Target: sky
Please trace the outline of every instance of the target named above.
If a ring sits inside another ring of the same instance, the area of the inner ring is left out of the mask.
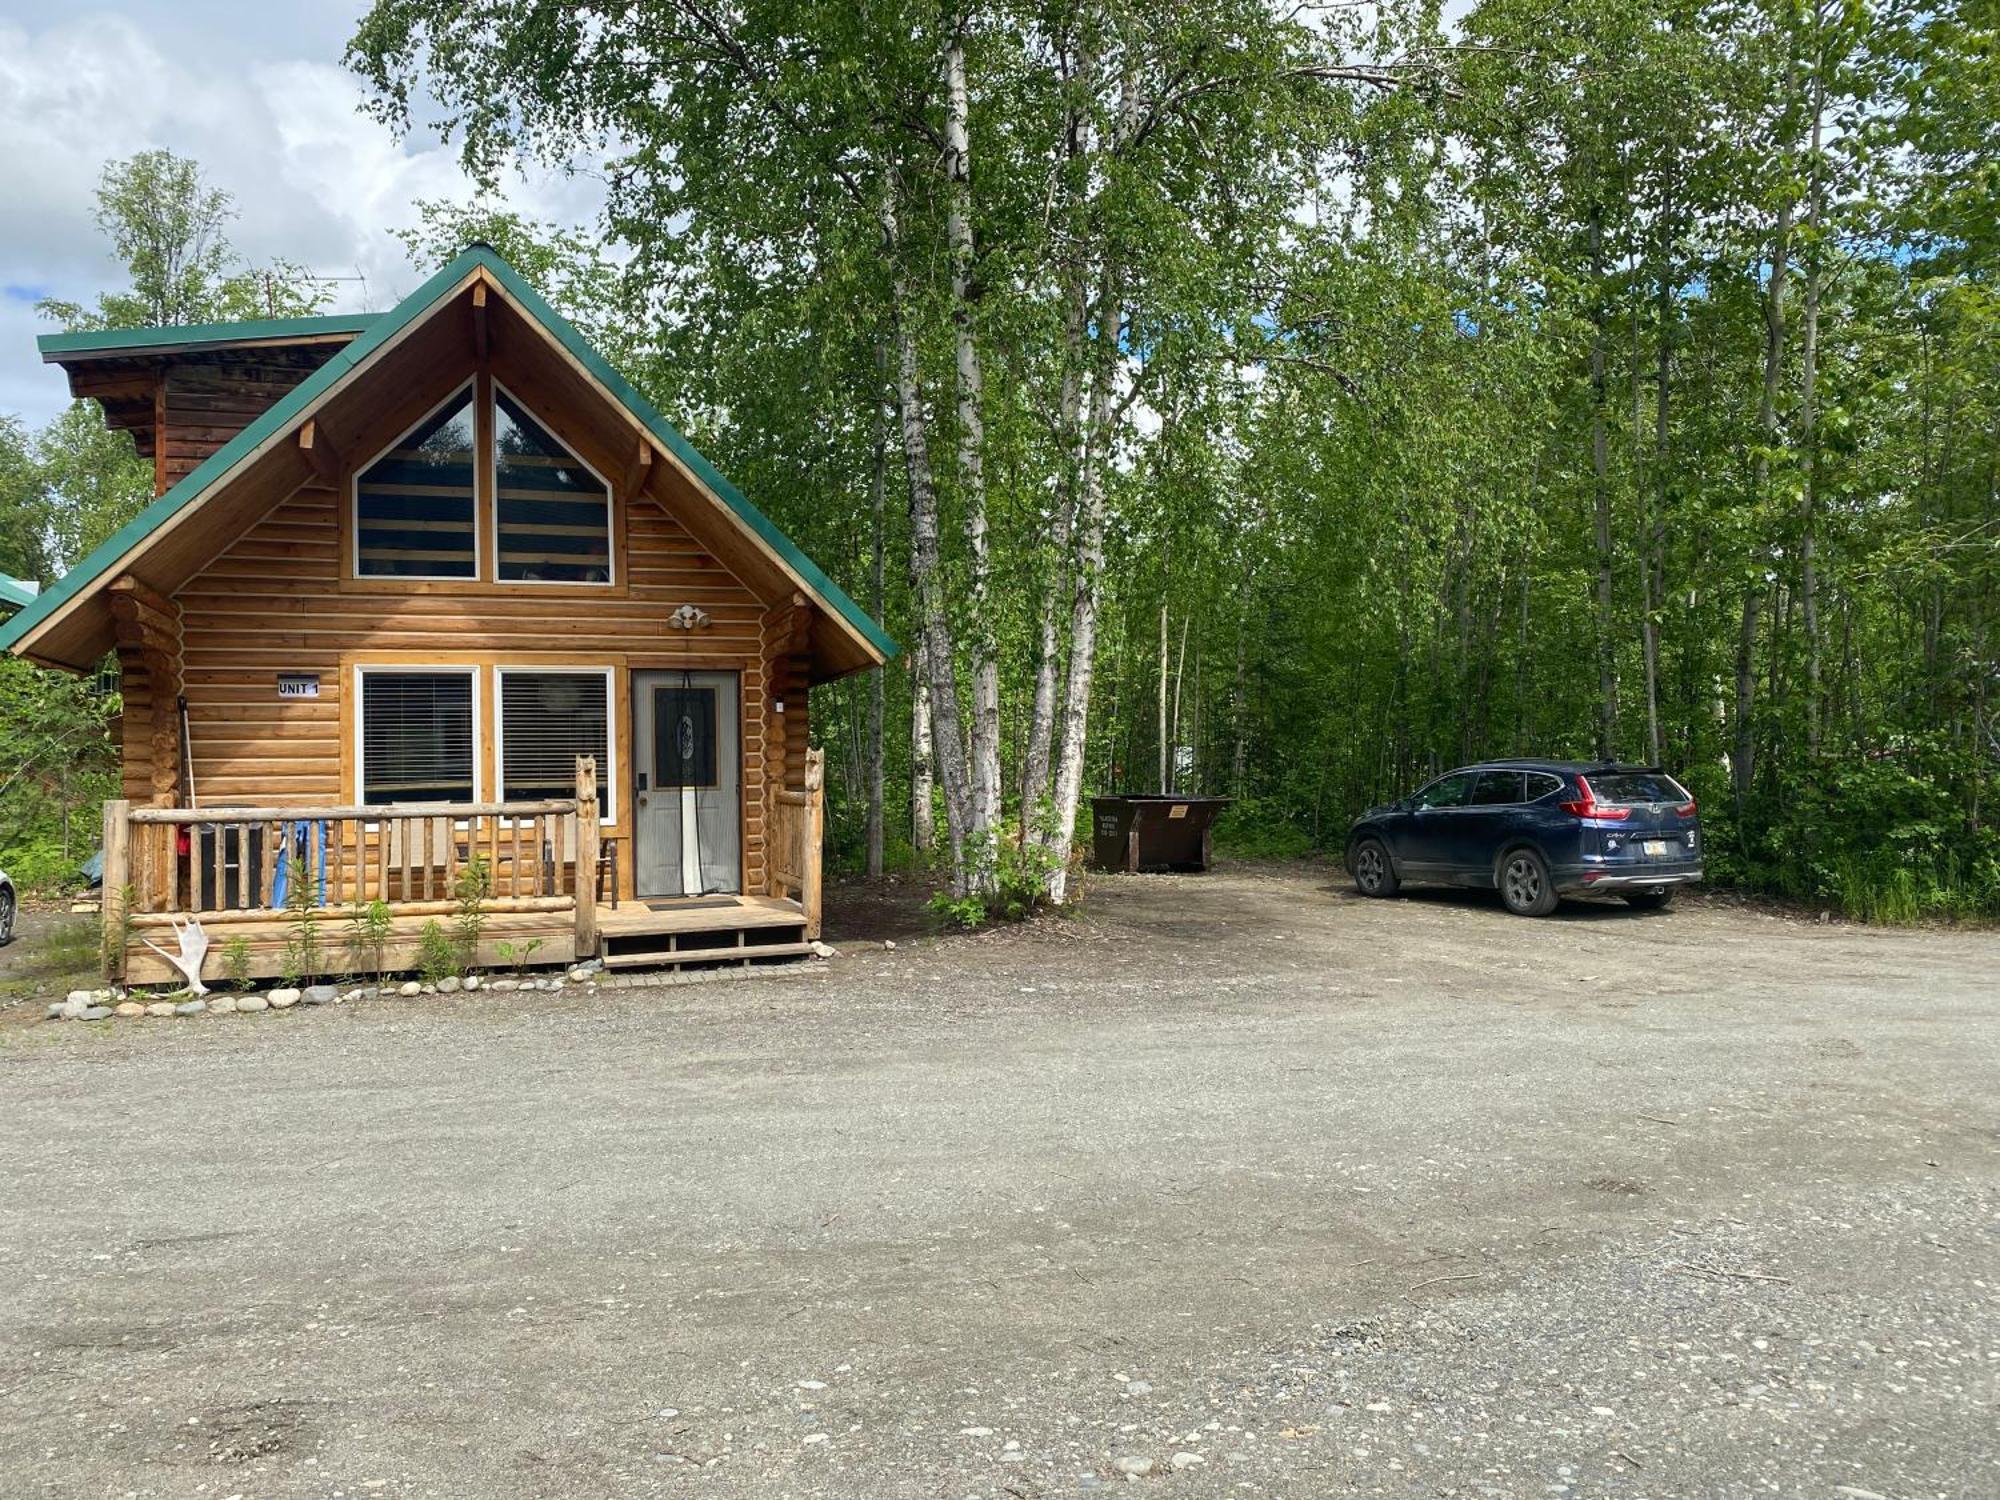
[[[366,0],[0,0],[0,412],[37,427],[65,407],[69,398],[61,370],[41,363],[33,340],[56,327],[33,311],[44,295],[87,302],[126,281],[93,217],[98,176],[105,161],[163,147],[201,162],[211,183],[232,195],[238,216],[228,232],[237,250],[253,264],[283,257],[325,276],[359,278],[336,283],[333,311],[386,309],[423,279],[390,231],[415,223],[415,200],[473,196],[452,150],[428,135],[399,140],[359,111],[364,89],[339,61]],[[602,194],[592,178],[550,173],[510,183],[507,204],[525,214],[581,225],[593,220]]]

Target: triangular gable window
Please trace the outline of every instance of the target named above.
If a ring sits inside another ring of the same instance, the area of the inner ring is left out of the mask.
[[[475,430],[473,389],[469,386],[406,435],[357,477],[355,567],[358,576],[472,580],[477,574],[475,527]]]
[[[604,584],[612,579],[609,490],[607,483],[522,409],[505,390],[495,387],[497,577],[501,582],[530,581]]]

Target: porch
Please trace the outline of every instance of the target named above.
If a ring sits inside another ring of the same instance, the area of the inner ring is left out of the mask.
[[[823,761],[812,751],[802,786],[773,791],[765,809],[770,851],[764,890],[690,897],[638,897],[619,891],[615,853],[599,830],[596,761],[579,757],[574,797],[487,803],[176,808],[107,801],[104,817],[104,970],[111,982],[156,984],[178,980],[180,974],[155,947],[176,951],[176,926],[198,921],[210,944],[203,980],[395,973],[421,969],[444,955],[465,969],[552,965],[597,957],[613,968],[755,962],[804,955],[819,935],[824,808]]]

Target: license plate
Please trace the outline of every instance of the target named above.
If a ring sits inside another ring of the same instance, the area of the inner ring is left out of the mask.
[[[1643,842],[1644,853],[1650,857],[1663,857],[1667,855],[1669,847],[1668,841],[1663,840],[1647,840]]]

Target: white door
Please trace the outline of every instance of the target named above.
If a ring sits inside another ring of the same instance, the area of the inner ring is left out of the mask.
[[[732,672],[634,672],[635,849],[636,893],[640,898],[741,892],[741,842],[739,674]]]

